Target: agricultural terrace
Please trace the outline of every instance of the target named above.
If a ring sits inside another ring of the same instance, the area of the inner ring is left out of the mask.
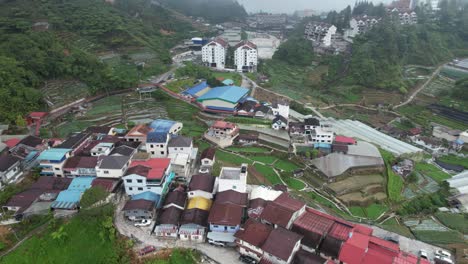
[[[441,182],[452,177],[448,174],[431,164],[425,163],[417,163],[415,166],[415,171],[420,173],[421,174],[429,177],[438,182]]]
[[[40,90],[44,97],[44,99],[48,105],[49,109],[55,109],[91,95],[91,94],[87,85],[81,82],[73,80],[53,80],[45,83],[43,87]]]
[[[467,71],[449,66],[444,66],[440,72],[440,74],[451,79],[458,80],[458,79],[462,79],[468,77],[468,71]]]
[[[447,155],[439,157],[439,160],[446,163],[454,165],[460,165],[464,167],[466,169],[468,169],[468,159],[454,155]]]
[[[391,201],[397,202],[402,200],[402,198],[401,194],[404,184],[404,182],[402,178],[398,175],[394,173],[391,167],[394,160],[394,159],[393,155],[389,152],[381,149],[379,149],[382,156],[385,162],[386,167],[387,181],[387,190],[388,196]]]
[[[354,207],[349,207],[349,209],[354,216],[357,216],[370,219],[375,220],[389,209],[388,208],[387,206],[383,204],[372,204],[367,207],[360,207],[352,206]]]

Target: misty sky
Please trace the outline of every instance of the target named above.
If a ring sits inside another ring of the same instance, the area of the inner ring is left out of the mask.
[[[319,11],[328,11],[334,9],[338,11],[345,8],[348,5],[354,6],[355,0],[238,0],[238,2],[242,4],[246,8],[247,12],[257,12],[261,10],[266,12],[277,13],[291,13],[297,10],[307,9],[311,9]],[[387,3],[391,2],[391,0],[371,0],[375,3],[379,3],[382,2]]]

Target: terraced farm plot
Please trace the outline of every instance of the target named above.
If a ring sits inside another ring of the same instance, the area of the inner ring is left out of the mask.
[[[288,172],[291,172],[295,170],[300,168],[299,166],[292,162],[287,160],[282,160],[280,159],[274,163],[274,167],[281,170]]]
[[[274,156],[250,156],[249,158],[255,161],[261,162],[267,164],[271,164],[277,160],[278,158]]]
[[[422,241],[425,242],[433,244],[447,244],[460,243],[464,243],[465,241],[463,238],[462,234],[456,231],[432,231],[424,230],[422,231],[413,231],[413,232],[417,239]]]
[[[306,185],[301,181],[291,177],[289,177],[285,179],[286,184],[292,189],[299,190],[304,189]]]
[[[172,91],[176,93],[179,93],[193,86],[194,84],[195,79],[194,78],[190,78],[188,79],[173,81],[169,82],[165,84],[165,87]]]
[[[263,165],[256,163],[258,164],[254,164],[254,167],[258,173],[262,174],[271,184],[271,185],[282,184],[283,184],[280,178],[279,177],[270,166]]]
[[[420,173],[433,179],[438,182],[441,182],[452,177],[448,174],[431,164],[425,163],[417,163],[414,170]]]
[[[263,147],[257,147],[253,146],[247,147],[242,147],[238,146],[240,147],[229,147],[226,149],[234,152],[245,153],[270,153],[271,151],[270,149]]]
[[[252,164],[252,161],[250,160],[234,154],[219,150],[216,153],[216,160],[221,162],[226,165],[234,165],[239,166],[243,163]]]
[[[382,184],[384,179],[381,175],[363,175],[361,176],[352,176],[340,181],[334,182],[328,185],[328,188],[332,189],[335,193],[343,193],[347,191],[358,190],[363,188],[366,186],[376,184]]]
[[[370,202],[376,202],[374,201],[382,202],[387,199],[387,195],[383,192],[378,192],[371,195],[360,193],[362,192],[352,192],[336,197],[341,200],[346,204],[364,204]]]
[[[415,226],[413,226],[410,228],[414,231],[446,231],[450,230],[446,227],[438,223],[431,219],[425,219]]]
[[[447,66],[446,66],[444,67],[443,67],[440,73],[442,75],[452,79],[457,80],[468,77],[468,71],[466,71],[459,69]]]
[[[449,79],[448,79],[444,77],[438,76],[432,80],[424,89],[422,92],[429,95],[434,96],[439,96],[441,93],[446,92],[450,92],[454,87],[454,82]]]
[[[440,221],[446,226],[452,229],[459,231],[463,234],[468,234],[468,215],[460,214],[448,213],[444,213],[440,212],[435,214],[435,215],[439,221]]]
[[[468,124],[459,122],[455,120],[449,119],[440,115],[434,114],[424,105],[411,104],[398,108],[398,111],[412,121],[424,127],[429,128],[430,126],[430,122],[436,123],[456,129],[464,130],[468,129]]]
[[[73,80],[53,80],[49,81],[40,89],[45,99],[49,106],[50,110],[55,109],[75,101],[84,98],[88,97],[90,94],[87,85],[81,82]]]
[[[442,156],[438,159],[441,161],[450,164],[455,165],[459,165],[463,166],[466,169],[468,169],[468,159],[466,158],[459,157],[454,155],[445,155],[447,156]]]

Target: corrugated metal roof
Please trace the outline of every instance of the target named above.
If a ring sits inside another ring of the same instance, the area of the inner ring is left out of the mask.
[[[178,122],[172,120],[162,119],[156,119],[148,126],[154,130],[152,131],[158,132],[169,133],[172,126],[178,123]]]
[[[196,96],[196,94],[204,89],[209,86],[206,81],[204,81],[188,89],[183,92],[182,93],[182,94],[187,95]]]
[[[150,191],[146,191],[138,194],[132,195],[131,199],[134,200],[144,199],[145,200],[157,202],[159,201],[161,196],[160,195]]]
[[[72,149],[60,148],[53,148],[46,150],[41,153],[38,158],[38,160],[61,160],[68,152],[72,151]]]
[[[197,101],[203,101],[208,100],[217,99],[225,101],[232,103],[238,103],[244,96],[248,94],[249,90],[249,89],[241,87],[235,86],[223,86],[221,87],[216,87],[212,89],[198,98]]]
[[[208,199],[201,197],[196,197],[189,199],[189,201],[187,207],[188,211],[190,209],[199,209],[207,211],[209,211],[211,207],[212,203],[212,201]]]

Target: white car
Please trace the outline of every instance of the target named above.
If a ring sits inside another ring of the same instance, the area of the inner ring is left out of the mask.
[[[225,243],[217,241],[215,241],[211,239],[208,240],[209,244],[216,246],[225,247]]]
[[[209,168],[200,168],[199,171],[199,173],[204,174],[208,174],[209,172]]]
[[[421,258],[428,259],[428,253],[424,250],[420,250],[419,254]]]
[[[134,226],[139,227],[143,227],[151,225],[152,221],[153,220],[145,219],[140,222],[134,224]]]

